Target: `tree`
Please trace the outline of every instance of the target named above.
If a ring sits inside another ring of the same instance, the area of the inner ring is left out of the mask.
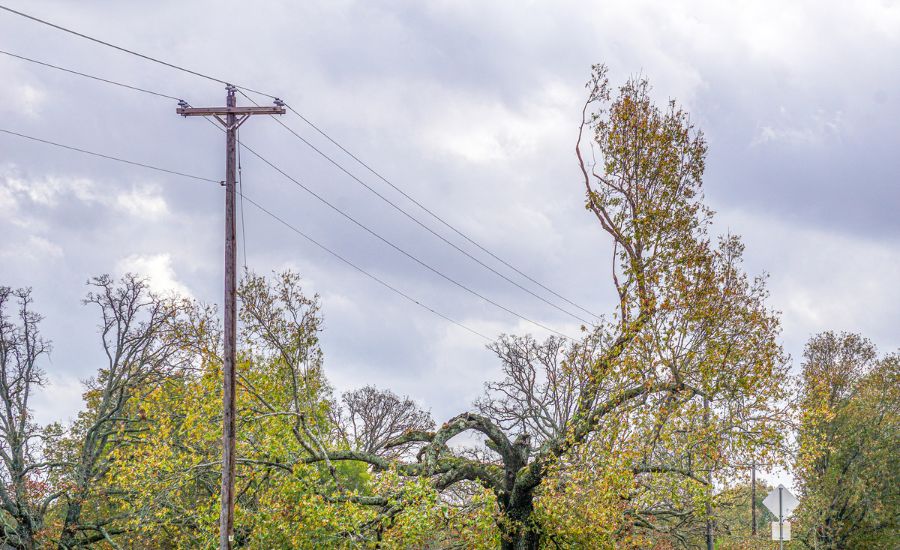
[[[875,345],[858,334],[825,332],[812,338],[806,346],[801,380],[799,446],[796,468],[800,492],[800,506],[797,512],[798,523],[803,529],[801,539],[807,547],[824,549],[858,547],[875,548],[895,547],[900,539],[900,497],[897,490],[900,483],[900,356],[896,353],[879,358]]]
[[[434,422],[429,412],[423,411],[411,398],[401,398],[389,390],[380,390],[372,386],[366,386],[359,389],[347,392],[342,395],[342,407],[335,406],[334,410],[340,413],[335,420],[341,435],[352,449],[371,454],[385,454],[396,456],[407,450],[408,446],[397,445],[389,449],[385,445],[408,432],[434,429]]]
[[[490,536],[492,498],[476,491],[455,502],[440,502],[430,484],[407,479],[390,470],[372,474],[358,464],[318,460],[326,450],[364,448],[387,457],[397,456],[399,446],[386,450],[381,442],[409,428],[432,428],[430,417],[410,400],[385,391],[366,388],[345,394],[346,409],[334,400],[322,371],[323,355],[317,344],[322,321],[317,297],[304,295],[298,275],[287,271],[265,278],[249,273],[239,288],[242,316],[238,374],[238,464],[235,545],[264,548],[311,548],[375,544],[420,547],[451,539],[476,544]],[[116,488],[115,507],[126,519],[119,523],[124,539],[137,546],[208,547],[215,543],[220,456],[219,437],[221,363],[219,330],[208,315],[193,315],[193,369],[183,369],[130,403],[132,408],[141,412],[148,429],[115,452],[108,485]],[[365,504],[373,500],[397,508],[388,521]],[[376,491],[392,494],[391,502],[376,495]]]
[[[771,522],[778,519],[762,504],[765,497],[774,488],[761,481],[756,482],[756,522],[757,536],[753,538],[751,522],[751,498],[752,492],[750,483],[739,483],[733,486],[725,488],[716,494],[715,498],[717,535],[716,542],[718,548],[747,550],[756,549],[771,548],[771,542],[769,538],[769,527]]]
[[[40,360],[50,352],[50,344],[41,337],[39,327],[42,317],[32,309],[31,290],[0,287],[0,458],[2,462],[0,473],[0,507],[10,518],[14,530],[2,533],[2,541],[16,548],[28,549],[35,548],[48,508],[59,494],[49,490],[43,474],[39,455],[42,432],[37,424],[33,421],[30,400],[36,388],[44,384],[44,374],[39,365]],[[7,308],[15,308],[11,316]]]
[[[100,541],[111,541],[111,536],[122,531],[115,524],[120,517],[116,510],[107,507],[105,498],[97,498],[100,490],[104,494],[116,489],[105,484],[115,451],[130,444],[136,436],[147,429],[140,411],[129,408],[129,403],[161,383],[177,369],[184,366],[180,336],[183,318],[187,305],[178,299],[159,296],[151,292],[146,281],[130,274],[117,281],[105,274],[88,281],[92,288],[83,303],[98,307],[101,319],[99,330],[106,363],[99,369],[96,377],[87,381],[85,396],[88,408],[80,413],[69,434],[49,453],[54,457],[55,481],[61,489],[64,501],[61,533],[58,540],[61,549],[89,546]]]
[[[463,482],[474,482],[495,494],[502,548],[536,549],[544,536],[560,544],[550,524],[552,504],[536,510],[542,499],[562,498],[572,486],[569,465],[582,466],[578,471],[597,471],[613,497],[601,503],[617,508],[616,524],[598,539],[574,529],[558,534],[577,543],[613,545],[637,527],[654,532],[670,530],[665,526],[709,492],[709,472],[722,471],[775,433],[771,421],[777,414],[778,386],[772,381],[783,373],[784,359],[777,342],[778,320],[766,307],[764,279],[749,280],[740,270],[741,243],[731,235],[714,246],[706,235],[711,213],[702,203],[700,189],[707,144],[673,101],[664,112],[652,104],[646,79],[631,79],[612,100],[604,67],[594,67],[582,130],[590,130],[603,162],[589,166],[583,159],[581,134],[576,148],[586,188],[586,207],[613,242],[612,284],[618,295],[616,313],[585,334],[583,341],[564,343],[553,339],[539,345],[530,338],[502,338],[492,347],[504,364],[505,380],[491,385],[475,411],[457,415],[433,431],[411,430],[383,445],[387,449],[415,443],[419,449],[414,458],[393,461],[380,454],[351,449],[310,455],[308,463],[352,461],[366,463],[375,471],[395,471],[405,477],[427,479],[439,493]],[[487,453],[473,454],[452,448],[449,441],[467,431],[486,437]],[[366,500],[388,515],[396,512],[386,495]],[[655,488],[649,479],[666,481]],[[752,418],[754,429],[743,429]]]

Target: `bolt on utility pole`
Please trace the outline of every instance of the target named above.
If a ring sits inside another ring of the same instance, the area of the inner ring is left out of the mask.
[[[235,420],[235,366],[236,344],[236,237],[235,208],[236,157],[237,147],[236,131],[251,115],[260,114],[273,115],[286,113],[282,102],[276,98],[274,107],[236,107],[235,86],[226,85],[227,95],[226,107],[194,108],[181,101],[176,113],[185,116],[212,116],[222,125],[226,133],[225,228],[224,354],[223,369],[223,452],[220,520],[220,550],[230,550],[232,546],[234,511],[235,440],[236,431]]]

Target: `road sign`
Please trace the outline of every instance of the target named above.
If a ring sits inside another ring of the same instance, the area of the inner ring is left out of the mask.
[[[763,503],[772,513],[777,518],[784,518],[789,517],[799,504],[799,500],[782,485],[780,485],[771,491],[768,496],[764,499]]]
[[[789,521],[783,521],[780,526],[778,521],[771,522],[772,541],[791,541],[791,525]]]
[[[796,497],[789,492],[783,485],[779,485],[763,501],[764,505],[778,518],[778,522],[772,522],[772,539],[780,541],[779,547],[783,549],[783,540],[790,540],[790,523],[785,521],[784,518],[790,516],[799,503]]]

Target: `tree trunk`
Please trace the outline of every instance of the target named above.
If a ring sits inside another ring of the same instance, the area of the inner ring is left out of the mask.
[[[79,522],[82,509],[82,499],[78,498],[68,502],[63,526],[58,547],[59,550],[67,550],[75,547],[76,542],[77,528]]]
[[[525,495],[514,495],[510,500],[504,513],[506,521],[502,526],[501,541],[501,550],[538,550],[540,541],[541,529],[532,519],[533,505],[533,496],[530,492]]]
[[[25,516],[15,517],[17,525],[15,532],[16,541],[5,541],[8,546],[20,550],[32,550],[36,548],[34,537],[36,529],[30,518]]]
[[[538,533],[532,530],[519,529],[517,533],[509,535],[513,538],[507,538],[506,533],[501,541],[501,550],[538,550],[539,546],[540,538]]]

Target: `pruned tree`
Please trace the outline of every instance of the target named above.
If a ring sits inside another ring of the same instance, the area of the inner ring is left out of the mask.
[[[666,476],[692,484],[709,485],[709,474],[773,429],[757,423],[753,441],[741,427],[742,417],[752,410],[768,417],[779,396],[774,379],[783,372],[784,360],[777,342],[778,321],[766,307],[764,279],[748,280],[740,269],[741,242],[731,236],[714,245],[706,235],[711,213],[703,204],[700,189],[706,150],[705,139],[673,101],[662,111],[652,103],[646,79],[630,79],[612,100],[604,66],[594,68],[576,150],[586,191],[586,207],[613,242],[612,285],[618,295],[615,313],[576,342],[549,341],[539,345],[529,338],[502,338],[492,347],[504,364],[505,380],[488,385],[488,393],[477,405],[478,411],[459,414],[433,431],[409,431],[384,445],[385,449],[416,443],[419,449],[414,459],[397,460],[362,450],[333,450],[306,458],[310,462],[357,461],[377,471],[395,471],[405,476],[429,479],[438,492],[462,482],[475,482],[495,493],[503,549],[536,549],[548,531],[534,511],[545,482],[552,477],[566,487],[559,465],[579,465],[579,457],[590,456],[593,469],[612,468],[640,484],[639,476]],[[665,528],[654,521],[665,512],[678,513],[661,494],[646,491],[620,497],[632,525],[651,530]],[[453,448],[450,440],[468,431],[483,436],[491,453],[481,459]],[[593,134],[592,143],[602,160],[591,165],[584,160],[582,139],[585,129]],[[398,513],[387,494],[358,500],[382,506],[383,517]],[[704,493],[688,487],[684,494]],[[600,445],[586,454],[587,444]]]
[[[238,289],[241,322],[237,368],[237,453],[235,546],[270,547],[329,547],[339,536],[341,524],[353,525],[357,511],[331,501],[339,484],[361,486],[353,480],[353,467],[337,464],[307,465],[303,458],[322,455],[324,449],[343,445],[330,424],[331,390],[322,372],[323,355],[317,339],[322,325],[318,296],[304,294],[298,274],[285,272],[266,277],[247,272]],[[116,452],[109,486],[127,490],[119,507],[130,514],[125,539],[140,547],[174,546],[203,547],[217,540],[218,495],[221,466],[221,345],[219,327],[208,314],[193,315],[184,344],[192,357],[192,365],[132,402],[132,408],[145,415],[148,430],[137,435],[132,443]]]
[[[50,345],[40,334],[41,315],[32,309],[31,289],[14,289],[0,286],[0,457],[2,464],[0,471],[0,507],[11,518],[14,528],[9,532],[4,521],[3,543],[16,548],[29,549],[37,547],[37,538],[42,527],[48,508],[59,494],[50,490],[44,479],[45,464],[41,462],[40,438],[45,434],[33,420],[30,403],[33,393],[46,381],[39,363],[50,352]]]
[[[299,274],[288,271],[273,275],[273,282],[252,273],[247,273],[238,290],[241,306],[240,318],[243,324],[243,338],[246,343],[253,367],[265,373],[265,378],[281,380],[283,384],[282,392],[257,392],[251,377],[242,374],[239,383],[247,387],[251,402],[250,409],[256,419],[271,418],[286,422],[295,442],[312,455],[322,457],[330,430],[324,425],[328,415],[328,401],[331,391],[322,373],[323,356],[318,339],[322,321],[318,296],[309,297],[303,294]]]

